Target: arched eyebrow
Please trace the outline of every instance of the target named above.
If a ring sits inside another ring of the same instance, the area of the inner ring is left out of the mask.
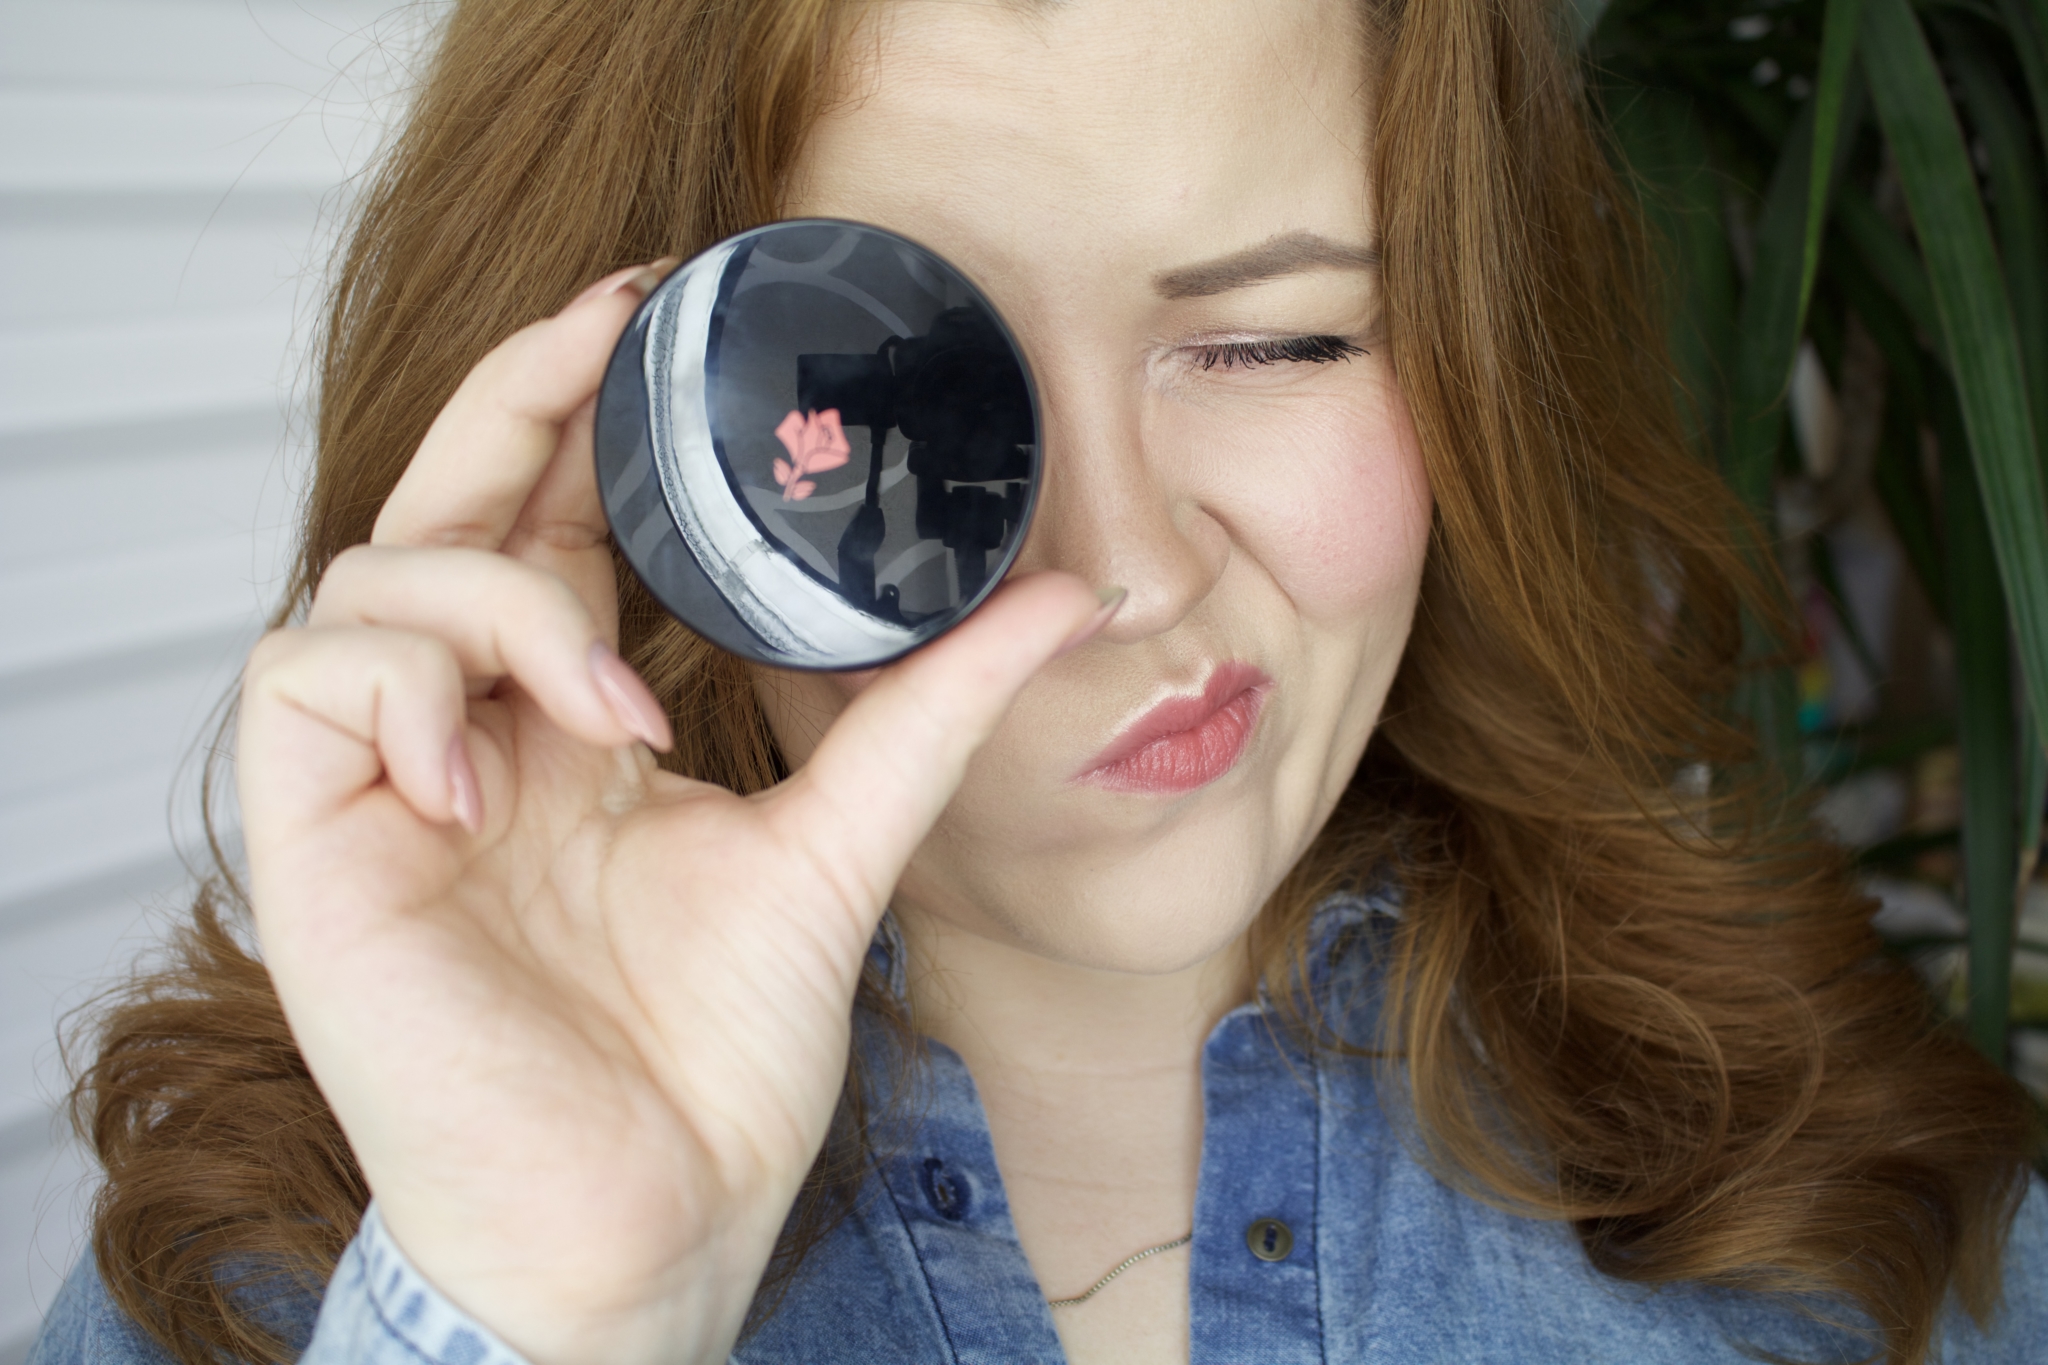
[[[1341,243],[1305,230],[1278,235],[1250,248],[1209,261],[1157,274],[1153,280],[1155,290],[1167,300],[1210,296],[1293,273],[1320,268],[1370,270],[1379,266],[1379,253],[1370,247]]]

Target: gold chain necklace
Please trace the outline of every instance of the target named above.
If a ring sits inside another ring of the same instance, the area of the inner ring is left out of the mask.
[[[1191,1242],[1192,1231],[1179,1238],[1139,1251],[1112,1269],[1086,1291],[1078,1295],[1066,1298],[1048,1300],[1049,1307],[1056,1308],[1074,1305],[1087,1301],[1098,1293],[1123,1272],[1141,1261],[1155,1255],[1181,1247]]]

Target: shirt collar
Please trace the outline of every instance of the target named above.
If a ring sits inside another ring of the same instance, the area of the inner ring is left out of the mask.
[[[899,1005],[907,1004],[906,951],[899,926],[891,909],[885,912],[874,933],[867,956],[867,966],[883,983],[889,997]]]

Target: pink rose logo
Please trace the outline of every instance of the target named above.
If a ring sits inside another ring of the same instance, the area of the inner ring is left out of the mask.
[[[783,490],[784,501],[804,500],[815,490],[815,482],[805,476],[841,467],[849,461],[850,445],[843,431],[839,412],[836,408],[804,415],[792,409],[775,429],[775,434],[788,452],[790,459],[777,458],[774,462],[774,477]]]

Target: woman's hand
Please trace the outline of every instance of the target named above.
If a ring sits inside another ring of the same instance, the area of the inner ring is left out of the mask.
[[[275,631],[256,648],[245,676],[238,766],[254,904],[265,955],[300,1047],[353,1147],[395,1238],[436,1286],[536,1361],[724,1360],[796,1191],[823,1138],[846,1068],[851,1001],[871,935],[902,868],[1027,677],[1106,614],[1080,581],[1048,573],[1013,583],[944,640],[874,677],[795,777],[752,799],[660,772],[644,746],[666,747],[667,720],[617,654],[614,571],[589,448],[593,397],[611,346],[659,273],[649,268],[616,276],[487,355],[441,412],[379,518],[371,543],[338,557],[322,581],[305,627]]]

